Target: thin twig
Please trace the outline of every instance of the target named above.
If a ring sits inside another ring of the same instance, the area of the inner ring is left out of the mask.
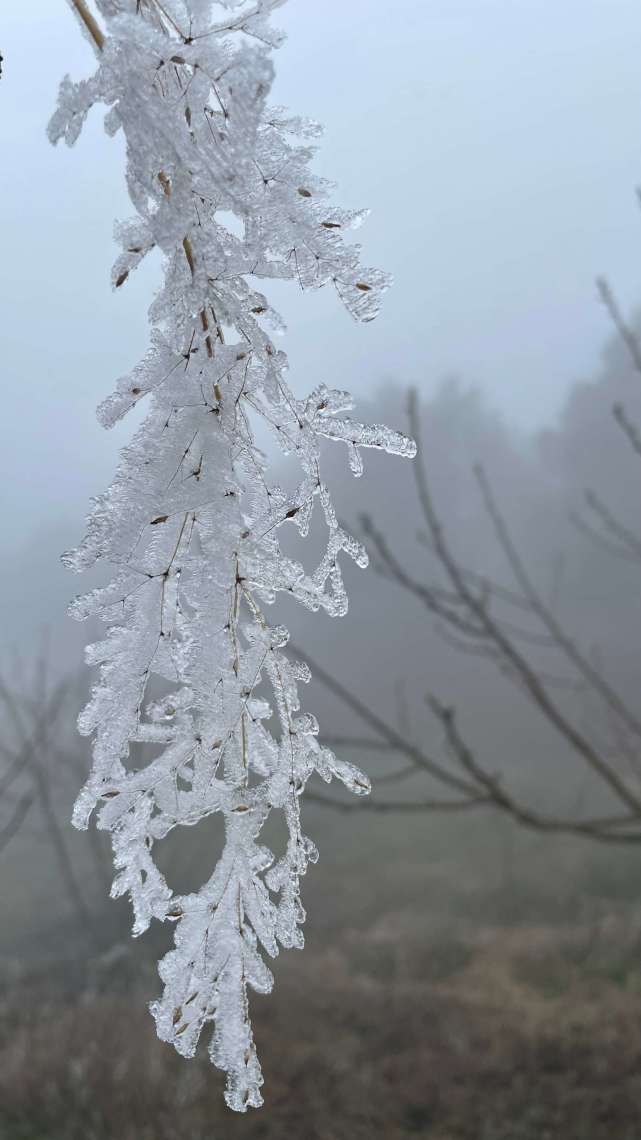
[[[411,391],[408,408],[412,436],[417,442],[418,454],[413,467],[419,501],[440,561],[448,576],[456,593],[465,601],[474,617],[483,627],[501,652],[507,664],[513,669],[534,702],[556,730],[635,815],[641,815],[641,800],[592,746],[552,699],[536,672],[492,618],[484,602],[471,592],[445,539],[440,521],[436,513],[429,488],[421,444],[421,428],[416,393]]]
[[[91,12],[84,0],[71,0],[72,5],[81,21],[89,33],[98,51],[102,51],[104,46],[105,37],[96,19]]]
[[[638,337],[629,326],[625,320],[607,280],[602,276],[595,279],[599,296],[607,311],[621,339],[627,348],[636,371],[641,374],[641,344]]]
[[[14,813],[8,824],[0,831],[0,852],[4,849],[19,831],[30,808],[35,798],[32,792],[28,792],[22,796],[15,808]]]
[[[476,795],[477,789],[473,785],[450,772],[424,753],[369,708],[362,700],[341,684],[319,664],[311,659],[309,654],[292,644],[291,649],[296,654],[304,655],[313,674],[348,707],[352,709],[361,720],[375,730],[390,745],[407,756],[419,769],[423,769],[443,783],[467,795]]]
[[[477,464],[475,471],[487,512],[492,523],[498,540],[521,590],[530,603],[531,607],[558,646],[605,702],[612,706],[631,731],[641,736],[641,722],[624,703],[618,694],[580,651],[545,604],[534,586],[512,539],[504,519],[499,510],[488,478],[483,468]]]

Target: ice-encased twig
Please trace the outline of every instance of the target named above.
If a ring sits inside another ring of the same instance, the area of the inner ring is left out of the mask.
[[[338,778],[357,795],[369,791],[368,777],[318,744],[316,719],[300,713],[298,684],[309,680],[309,669],[284,654],[288,631],[268,624],[264,608],[283,592],[311,609],[343,615],[348,605],[338,558],[343,552],[364,567],[366,552],[340,525],[320,472],[321,438],[345,442],[353,472],[360,475],[362,446],[412,456],[414,445],[399,433],[350,420],[350,396],[323,386],[299,400],[286,382],[287,356],[275,347],[268,330],[283,324],[254,281],[285,278],[308,290],[332,285],[354,318],[374,318],[389,279],[360,265],[358,247],[345,243],[343,233],[363,217],[329,206],[327,185],[310,171],[309,139],[318,129],[266,105],[273,74],[269,50],[281,41],[268,19],[276,0],[245,4],[232,0],[96,0],[101,23],[86,21],[87,6],[70,0],[97,50],[96,75],[75,85],[66,77],[49,130],[51,140],[74,143],[93,104],[106,103],[108,132],[123,131],[127,142],[127,182],[137,217],[116,227],[122,249],[112,273],[118,289],[148,252],[157,247],[164,257],[164,283],[150,310],[151,348],[99,409],[100,422],[109,427],[147,396],[149,413],[125,450],[114,483],[94,504],[84,542],[64,559],[76,571],[100,562],[113,568],[111,582],[74,602],[76,617],[100,616],[109,626],[106,638],[88,649],[88,663],[100,666],[99,680],[79,721],[81,732],[94,735],[93,768],[75,806],[74,823],[84,828],[95,810],[99,827],[111,832],[116,870],[112,894],[131,896],[137,935],[154,919],[177,921],[175,948],[160,962],[163,995],[152,1007],[160,1037],[190,1057],[207,1022],[214,1022],[210,1057],[228,1075],[226,1102],[237,1111],[261,1104],[262,1077],[249,1022],[247,988],[269,992],[273,980],[261,954],[303,945],[299,879],[318,852],[301,831],[300,796],[311,773]],[[225,850],[209,881],[193,895],[175,896],[154,861],[154,844],[177,826],[191,826],[216,811],[225,817]],[[288,523],[305,535],[317,501],[327,529],[327,549],[312,573],[282,552],[278,530]],[[266,460],[254,442],[252,424],[260,417],[282,450],[299,460],[301,479],[291,495],[270,484]],[[279,861],[258,840],[271,808],[283,810],[288,832],[287,848]],[[134,770],[129,760],[133,745],[150,756]],[[270,686],[274,708],[255,693],[264,678]],[[224,225],[230,211],[241,225],[242,237]]]

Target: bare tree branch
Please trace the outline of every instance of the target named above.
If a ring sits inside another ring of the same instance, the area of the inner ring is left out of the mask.
[[[47,694],[47,680],[44,664],[37,675],[39,713],[34,719],[31,731],[16,697],[4,679],[0,676],[0,700],[14,727],[24,761],[33,782],[36,799],[41,810],[62,878],[79,919],[92,931],[91,916],[80,890],[77,879],[63,836],[52,798],[47,772],[40,759],[40,752],[45,746],[47,738],[59,713],[68,684],[66,680],[56,684],[51,693]]]
[[[511,815],[520,823],[530,828],[542,831],[574,833],[604,840],[624,843],[641,841],[641,831],[618,831],[614,829],[641,826],[641,822],[634,813],[584,820],[579,820],[547,817],[521,805],[515,797],[506,791],[498,776],[492,776],[479,765],[458,731],[454,710],[445,706],[430,695],[428,703],[442,725],[449,745],[464,769],[487,789],[488,797],[495,806]]]
[[[332,692],[364,722],[376,731],[384,741],[410,758],[416,767],[424,770],[444,784],[466,794],[475,794],[476,790],[473,785],[451,773],[436,761],[429,757],[410,741],[406,740],[398,731],[367,707],[365,703],[343,685],[339,683],[317,662],[311,659],[309,653],[304,654],[314,676],[318,678],[327,689]],[[292,644],[291,648],[295,654],[304,652]]]
[[[619,541],[623,547],[628,549],[636,560],[641,560],[641,539],[625,526],[602,501],[594,491],[586,491],[586,501],[591,509],[599,519],[606,531]]]
[[[614,326],[627,349],[636,370],[641,374],[641,343],[638,337],[626,322],[623,316],[609,284],[606,278],[601,276],[596,279],[596,283],[599,296],[607,311]]]
[[[0,831],[0,852],[4,849],[19,831],[34,800],[34,793],[26,793],[20,799],[14,809],[13,815],[9,821]]]
[[[631,731],[641,736],[641,722],[625,704],[617,693],[581,652],[543,601],[535,587],[513,542],[505,521],[498,508],[488,477],[481,466],[477,464],[475,471],[486,509],[491,520],[500,546],[524,595],[529,601],[532,611],[540,620],[558,647],[605,702],[611,705]]]
[[[641,790],[637,769],[641,772],[641,722],[605,676],[600,664],[581,650],[534,584],[498,506],[488,478],[481,466],[476,468],[476,476],[493,533],[515,580],[513,590],[461,565],[450,546],[434,504],[421,439],[421,426],[416,393],[409,393],[410,431],[419,448],[413,469],[419,503],[427,530],[418,535],[422,545],[432,553],[445,583],[419,580],[390,546],[371,518],[364,516],[360,521],[378,573],[401,587],[435,617],[438,633],[456,650],[486,658],[525,694],[549,725],[600,782],[621,809],[604,816],[585,817],[577,804],[576,814],[561,817],[535,808],[506,787],[503,779],[483,766],[460,734],[454,712],[431,695],[427,703],[442,728],[446,750],[457,771],[425,754],[401,730],[394,728],[349,689],[314,662],[309,662],[316,677],[373,731],[374,741],[348,734],[335,742],[350,747],[392,748],[408,760],[407,774],[424,773],[442,787],[457,790],[457,799],[431,797],[402,800],[371,799],[369,810],[406,812],[461,811],[492,806],[528,828],[545,833],[568,833],[604,842],[623,844],[641,843]],[[550,691],[559,687],[597,698],[616,748],[597,745],[597,734],[568,711]],[[641,558],[641,540],[621,524],[594,493],[589,493],[586,501],[608,535],[632,557]],[[556,652],[572,670],[566,677],[533,664],[527,648]],[[351,810],[351,806],[331,797],[315,795],[315,802],[338,811]],[[626,760],[631,780],[622,775],[620,761]],[[516,608],[524,616],[515,622],[509,614]],[[641,455],[641,437],[634,437]]]
[[[623,431],[634,451],[641,457],[641,434],[637,428],[628,417],[623,405],[616,403],[613,407],[613,414],[616,421]]]

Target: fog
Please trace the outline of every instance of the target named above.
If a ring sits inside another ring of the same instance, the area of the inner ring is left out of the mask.
[[[278,968],[282,995],[258,1021],[280,1098],[265,1126],[247,1136],[399,1140],[408,1133],[477,1140],[479,1118],[488,1119],[488,1088],[502,1089],[483,1140],[637,1137],[641,1056],[638,843],[592,842],[579,830],[538,827],[538,818],[578,820],[620,809],[617,776],[641,803],[638,695],[641,676],[640,371],[596,293],[595,277],[605,273],[634,336],[641,330],[641,214],[634,190],[641,181],[641,11],[636,0],[398,0],[394,3],[291,0],[277,15],[289,38],[276,57],[275,101],[326,125],[315,166],[337,184],[336,202],[372,210],[360,234],[366,264],[392,271],[395,280],[377,322],[358,327],[328,291],[302,294],[292,283],[264,287],[286,318],[291,387],[300,394],[322,381],[355,392],[359,418],[407,429],[407,389],[418,389],[422,462],[447,543],[483,603],[526,662],[479,649],[477,613],[448,598],[449,625],[431,599],[452,588],[407,460],[366,452],[364,478],[352,479],[342,449],[327,445],[327,470],[342,519],[368,543],[373,566],[345,569],[351,608],[343,621],[277,604],[298,648],[321,667],[304,697],[326,737],[351,737],[345,754],[374,775],[374,801],[447,799],[452,790],[419,769],[396,785],[384,783],[404,749],[361,748],[375,730],[354,704],[359,701],[415,749],[453,771],[457,756],[429,697],[452,709],[495,808],[445,814],[332,811],[311,801],[328,790],[314,783],[305,821],[323,856],[305,885],[309,938],[302,965]],[[161,276],[153,257],[116,294],[110,287],[113,219],[128,216],[122,139],[108,139],[95,110],[74,149],[50,147],[44,134],[62,74],[88,75],[93,56],[64,0],[5,1],[1,8],[0,320],[4,401],[0,449],[3,556],[0,562],[0,887],[8,918],[0,938],[0,1121],[26,1121],[39,1140],[87,1136],[86,1089],[96,1101],[95,1140],[210,1136],[211,1120],[233,1135],[198,1061],[188,1079],[147,1034],[144,1005],[157,990],[153,964],[164,932],[131,946],[127,905],[108,902],[109,858],[101,836],[74,833],[67,820],[89,753],[73,726],[89,677],[68,684],[40,724],[37,659],[44,656],[53,682],[75,677],[90,631],[65,617],[66,602],[84,585],[61,567],[58,555],[79,540],[90,497],[106,487],[138,412],[108,434],[97,425],[95,406],[148,346],[146,311]],[[162,850],[161,865],[189,890],[208,873],[218,834],[200,825]],[[522,585],[473,470],[478,462],[550,622],[541,624],[532,604],[509,609]],[[131,1027],[126,1064],[117,1013],[131,990]],[[3,824],[25,793],[25,821],[6,845]],[[391,571],[372,537],[372,525],[384,536],[402,573]],[[530,819],[501,807],[501,793],[525,803]],[[155,1108],[165,1096],[167,1123],[149,1126]],[[619,404],[632,426],[626,434],[611,412]],[[311,565],[319,536],[313,530],[303,555]],[[555,702],[551,716],[537,687],[540,678]],[[13,753],[27,759],[8,785]],[[273,456],[277,479],[287,481],[287,463]],[[31,1021],[30,1002],[42,992],[45,1003]],[[600,515],[586,501],[586,490],[599,495]],[[288,1106],[301,1096],[300,1119]]]
[[[641,83],[637,55],[641,16],[633,0],[612,3],[563,0],[546,20],[537,1],[451,3],[309,3],[293,0],[278,15],[289,37],[277,58],[276,99],[326,124],[317,167],[338,184],[337,201],[373,210],[362,235],[367,263],[391,270],[396,282],[378,322],[363,330],[352,323],[328,293],[299,297],[291,287],[277,293],[289,326],[286,345],[299,391],[325,376],[364,395],[388,375],[432,393],[445,374],[455,372],[481,387],[508,418],[526,428],[553,420],[572,381],[591,370],[608,324],[594,296],[594,276],[606,271],[626,304],[637,301],[637,256],[641,235],[633,191],[639,177]],[[63,1],[34,0],[28,4],[2,4],[2,49],[5,59],[0,93],[2,152],[0,229],[4,268],[1,300],[5,393],[2,438],[3,533],[10,550],[18,550],[60,521],[74,541],[88,495],[103,486],[113,468],[116,445],[132,428],[106,437],[94,421],[93,406],[146,345],[146,310],[158,266],[139,274],[116,296],[109,289],[113,219],[130,213],[123,187],[121,142],[105,138],[97,111],[73,152],[49,147],[44,132],[62,74],[87,74],[92,55]]]

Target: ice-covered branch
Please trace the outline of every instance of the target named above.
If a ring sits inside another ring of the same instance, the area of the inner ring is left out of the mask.
[[[309,679],[309,669],[286,654],[287,630],[269,625],[265,608],[284,592],[311,609],[342,616],[348,605],[339,561],[343,554],[365,567],[365,550],[338,522],[321,467],[321,439],[345,442],[351,470],[360,475],[365,446],[411,457],[415,447],[403,434],[351,420],[349,395],[322,385],[302,399],[287,384],[287,358],[270,337],[283,324],[256,282],[288,279],[304,290],[332,286],[352,317],[365,322],[376,316],[388,278],[361,266],[358,247],[343,237],[362,217],[329,204],[327,185],[309,168],[316,127],[267,104],[273,74],[269,48],[281,42],[268,20],[276,0],[245,4],[223,0],[97,0],[98,19],[78,0],[70,0],[97,53],[97,73],[76,85],[65,78],[49,130],[51,141],[75,142],[92,105],[104,103],[108,133],[124,132],[127,146],[127,182],[136,217],[116,228],[121,248],[112,276],[119,289],[151,248],[164,255],[164,283],[150,310],[150,350],[100,406],[99,419],[108,428],[146,397],[148,415],[126,448],[113,484],[94,504],[85,540],[65,560],[77,572],[98,563],[112,568],[111,580],[72,605],[77,618],[101,617],[109,627],[105,639],[88,648],[88,662],[100,668],[99,680],[80,719],[81,732],[94,735],[94,768],[76,804],[74,822],[85,828],[92,812],[111,835],[117,873],[111,894],[131,896],[137,935],[154,919],[176,921],[175,947],[160,964],[164,993],[152,1007],[159,1035],[187,1057],[194,1054],[203,1027],[213,1022],[210,1057],[228,1075],[226,1102],[237,1111],[261,1104],[261,1077],[248,1014],[248,987],[266,993],[273,981],[261,954],[303,945],[299,878],[318,854],[301,827],[300,796],[312,771],[328,781],[336,777],[358,795],[369,791],[368,777],[318,744],[316,719],[300,711],[298,686]],[[192,895],[175,895],[154,861],[154,845],[176,827],[190,826],[216,811],[225,818],[224,854],[203,887]],[[278,532],[288,524],[306,536],[314,509],[319,509],[326,529],[326,550],[312,571],[283,553]],[[253,431],[259,420],[300,467],[299,483],[291,494],[274,485]],[[277,861],[259,839],[270,809],[282,810],[288,831],[286,850]]]

